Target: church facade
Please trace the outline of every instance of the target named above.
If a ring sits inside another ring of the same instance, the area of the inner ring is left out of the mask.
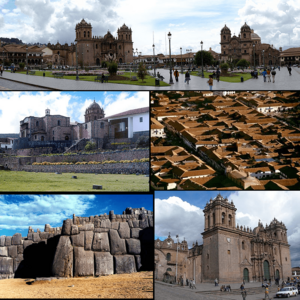
[[[254,61],[256,66],[263,65],[267,66],[270,65],[278,65],[280,62],[280,55],[281,47],[279,50],[275,49],[272,45],[261,42],[261,38],[245,23],[241,28],[238,36],[234,35],[236,34],[231,35],[231,31],[226,25],[221,29],[220,38],[221,52],[220,56],[222,62],[231,61],[234,59],[245,59],[250,62],[251,65],[254,65]]]
[[[236,208],[233,202],[223,197],[219,194],[215,199],[211,199],[206,205],[203,211],[205,220],[202,245],[194,244],[192,248],[187,251],[178,250],[181,254],[177,262],[177,267],[178,277],[191,279],[195,279],[196,283],[207,282],[213,282],[217,277],[220,282],[240,282],[244,279],[247,282],[259,282],[265,279],[270,279],[274,281],[277,278],[286,280],[291,274],[291,268],[290,251],[287,236],[287,228],[283,223],[274,218],[269,225],[264,225],[259,221],[258,226],[253,229],[243,226],[236,225]],[[158,239],[155,242],[155,271],[156,279],[164,280],[167,269],[175,270],[171,257],[176,257],[174,250],[178,246],[180,250],[187,242],[174,243],[170,236],[163,242]],[[173,248],[168,247],[168,243],[174,244]]]
[[[51,60],[54,65],[63,65],[76,66],[76,53],[77,51],[78,65],[89,66],[93,66],[97,65],[100,66],[103,61],[115,61],[119,63],[129,63],[133,62],[133,53],[132,30],[124,24],[117,30],[117,37],[114,37],[109,31],[103,36],[99,36],[93,35],[92,27],[91,23],[87,23],[83,18],[75,27],[75,43],[62,45],[58,43],[56,45],[48,43],[47,47],[52,50]]]

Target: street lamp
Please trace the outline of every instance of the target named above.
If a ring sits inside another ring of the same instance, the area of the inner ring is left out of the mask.
[[[28,76],[28,47],[26,44],[26,73]]]
[[[3,54],[2,57],[3,69],[1,70],[4,70],[4,49],[2,53]]]
[[[254,72],[255,70],[255,44],[253,44],[253,50],[254,64]]]
[[[263,60],[263,68],[265,68],[264,55],[264,50],[262,50]]]
[[[177,269],[178,255],[178,249],[179,239],[179,235],[176,235],[177,241],[177,246],[176,261],[176,275],[175,279],[176,277],[176,283],[177,281]]]
[[[189,54],[189,69],[191,68],[190,64],[191,66],[191,59]],[[186,51],[187,53],[191,53],[192,49],[186,49]]]
[[[79,43],[76,43],[76,80],[79,80],[78,71],[78,59],[77,44]]]
[[[154,44],[152,45],[153,49],[153,53],[154,67],[154,77],[156,77],[155,64],[155,45]]]
[[[170,77],[169,84],[173,84],[172,73],[171,58],[171,34],[169,31],[168,35],[169,41],[169,50],[170,66]]]
[[[270,71],[271,69],[271,54],[269,52],[269,61]]]
[[[203,41],[200,42],[201,46],[201,58],[202,72],[202,76],[200,77],[204,78],[203,65]]]
[[[84,69],[84,55],[83,57],[84,54],[82,50],[82,69]]]
[[[182,61],[182,47],[180,47],[181,57],[181,74],[183,74],[183,70]]]

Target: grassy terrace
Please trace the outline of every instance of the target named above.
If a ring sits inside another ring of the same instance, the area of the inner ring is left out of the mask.
[[[240,82],[241,75],[242,76],[244,77],[244,81],[251,79],[251,77],[250,73],[233,73],[237,76],[231,77],[226,77],[222,76],[220,77],[220,81],[229,82]],[[206,78],[210,77],[208,76],[213,74],[214,73],[204,71],[204,77]],[[192,70],[191,75],[198,76],[198,71],[193,71]]]
[[[132,85],[147,86],[155,86],[155,78],[148,75],[144,78],[144,82],[143,83],[141,79],[138,79],[138,81],[123,80],[108,80],[109,83],[126,84]],[[93,81],[94,83],[96,76],[87,76],[81,75],[83,76],[79,76],[79,80],[84,81]],[[130,78],[130,76],[137,76],[137,73],[131,72],[133,73],[127,72],[125,72],[121,75],[128,78]],[[35,75],[27,75],[30,76],[43,76],[44,71],[35,71]],[[76,75],[72,75],[68,76],[64,76],[63,78],[65,79],[76,80]],[[54,77],[51,71],[45,71],[45,77]],[[163,86],[170,86],[166,82],[160,81],[160,85]],[[17,72],[21,74],[26,74],[26,71],[22,72]]]
[[[3,192],[60,192],[91,192],[95,193],[103,191],[120,191],[124,192],[129,191],[149,191],[149,177],[145,177],[144,175],[132,175],[110,174],[101,174],[97,175],[93,174],[76,173],[64,173],[60,175],[53,173],[41,173],[18,171],[0,171],[0,191]],[[102,185],[104,189],[100,190],[92,189],[93,184]],[[73,175],[77,176],[77,179],[72,179]]]

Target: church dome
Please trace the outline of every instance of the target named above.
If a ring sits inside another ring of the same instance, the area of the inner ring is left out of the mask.
[[[122,30],[128,30],[129,29],[128,26],[125,25],[125,23],[119,28]]]
[[[226,23],[225,26],[221,29],[221,33],[231,33],[230,29],[226,26]]]
[[[94,102],[87,108],[88,110],[93,109],[101,109],[99,104],[95,102],[95,99]]]
[[[241,31],[251,31],[251,30],[249,26],[249,25],[246,24],[246,21],[245,24],[241,27]]]
[[[261,39],[259,35],[253,32],[251,34],[251,39]]]

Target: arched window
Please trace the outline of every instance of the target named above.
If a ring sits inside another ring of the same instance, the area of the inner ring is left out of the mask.
[[[242,241],[242,250],[245,250],[245,243],[246,242]]]
[[[36,127],[40,126],[39,125],[39,122],[37,120],[36,122]]]
[[[58,120],[58,126],[62,125],[61,124],[60,120]]]
[[[65,140],[69,140],[69,136],[67,136],[66,135]]]
[[[274,255],[278,254],[277,253],[277,250],[275,246],[274,251]]]
[[[223,211],[222,216],[222,224],[225,224],[225,213]]]
[[[110,42],[110,49],[112,49],[112,46]]]
[[[121,45],[119,45],[119,49],[121,50]]]
[[[213,213],[213,226],[215,226],[215,213]]]
[[[86,31],[84,31],[84,37],[86,37]]]
[[[224,34],[223,39],[226,40],[226,36]]]
[[[224,56],[226,54],[225,50],[224,52]]]
[[[246,268],[244,268],[243,273],[243,278],[245,282],[249,282],[249,270]]]
[[[208,218],[208,229],[210,226],[210,216],[208,216],[207,220]]]
[[[167,253],[166,257],[167,261],[171,261],[171,254],[169,253]]]
[[[167,271],[172,271],[172,269],[171,268],[167,268],[166,272]]]
[[[245,33],[243,34],[244,38],[246,38],[246,34]]]
[[[60,55],[60,51],[56,52],[59,54],[57,55]]]
[[[87,34],[88,32],[88,37],[90,37],[90,32],[88,30]]]
[[[87,129],[87,124],[85,124],[85,129]]]
[[[229,213],[228,220],[228,225],[231,226],[232,226],[232,217]]]
[[[96,44],[96,49],[98,49],[98,44]]]
[[[209,253],[207,253],[207,259],[209,259]]]
[[[44,141],[44,136],[41,136],[41,141]]]

